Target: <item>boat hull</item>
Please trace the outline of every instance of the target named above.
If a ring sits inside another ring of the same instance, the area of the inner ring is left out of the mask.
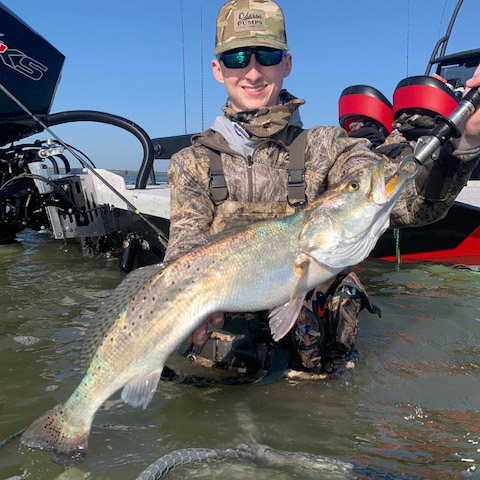
[[[480,265],[480,208],[459,202],[455,203],[444,218],[432,224],[420,227],[411,227],[399,229],[399,249],[402,263],[429,262],[449,264]],[[390,229],[380,238],[370,257],[390,261],[397,261],[396,241],[393,229]]]

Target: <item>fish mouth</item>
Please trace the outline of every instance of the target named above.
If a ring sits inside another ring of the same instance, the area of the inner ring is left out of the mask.
[[[403,185],[408,178],[409,177],[408,173],[404,170],[397,170],[385,185],[385,193],[389,199],[396,197],[398,193],[402,190]]]
[[[370,181],[370,185],[369,190],[367,196],[369,202],[374,203],[378,205],[382,205],[388,200],[388,196],[386,192],[386,187],[385,183],[384,174],[383,162],[377,162],[374,167],[371,174]]]
[[[378,205],[381,205],[396,197],[401,190],[409,175],[403,170],[397,170],[391,178],[385,183],[384,170],[384,162],[382,161],[376,164],[372,172],[370,187],[368,195],[368,200]]]

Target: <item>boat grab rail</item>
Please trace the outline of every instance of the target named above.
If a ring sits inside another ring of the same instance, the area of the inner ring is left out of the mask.
[[[67,123],[87,121],[108,124],[121,128],[133,134],[141,143],[143,150],[143,160],[136,179],[135,188],[140,189],[145,189],[150,175],[153,171],[153,166],[155,150],[151,139],[144,129],[135,123],[125,118],[104,112],[88,110],[77,110],[73,111],[68,111],[51,114],[46,117],[46,125],[53,126]]]

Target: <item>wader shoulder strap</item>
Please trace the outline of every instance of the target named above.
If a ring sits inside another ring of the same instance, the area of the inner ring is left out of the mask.
[[[298,208],[304,205],[307,201],[306,197],[305,168],[305,154],[307,134],[308,130],[302,130],[291,143],[289,147],[288,181],[288,203],[293,207]]]
[[[228,196],[228,192],[225,180],[225,177],[220,153],[216,151],[212,150],[208,148],[207,150],[209,159],[210,169],[209,167],[210,185],[210,195],[211,199],[215,204],[226,200]]]
[[[288,183],[287,189],[288,189],[287,199],[289,204],[297,209],[306,203],[305,164],[305,157],[306,139],[308,130],[302,130],[295,138],[289,146]],[[220,153],[207,147],[207,151],[210,166],[209,171],[210,181],[210,197],[214,203],[219,203],[225,201],[228,197],[228,191],[225,179],[224,171]]]

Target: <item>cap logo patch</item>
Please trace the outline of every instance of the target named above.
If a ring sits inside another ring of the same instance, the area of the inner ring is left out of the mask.
[[[234,12],[234,31],[238,32],[255,30],[259,30],[261,31],[266,30],[265,13],[263,10],[247,9],[242,9]]]

